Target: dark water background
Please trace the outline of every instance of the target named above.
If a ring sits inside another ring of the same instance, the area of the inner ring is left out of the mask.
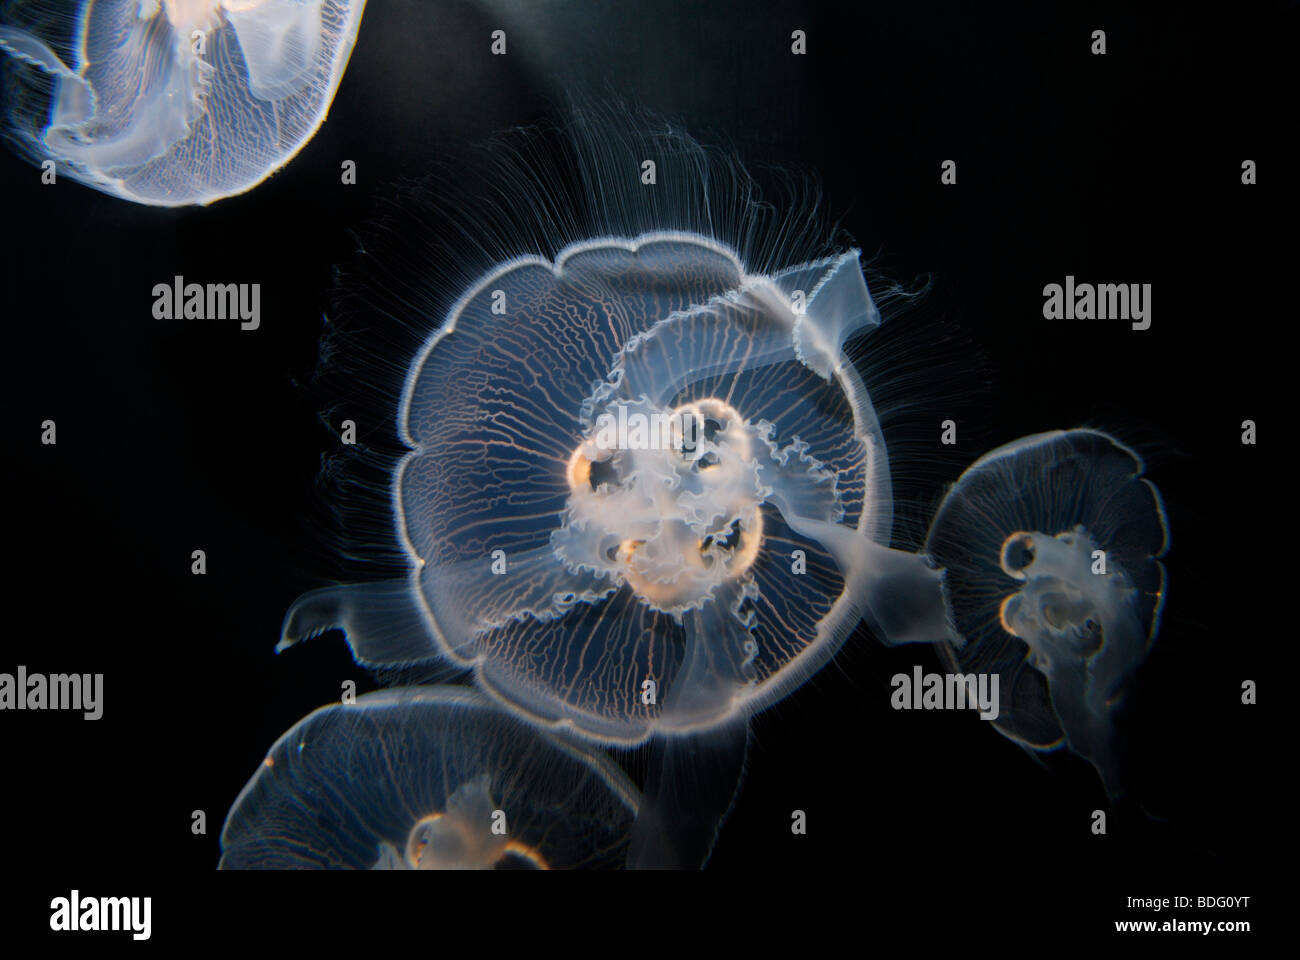
[[[371,217],[393,182],[508,126],[547,118],[567,76],[732,138],[748,157],[820,171],[827,203],[856,241],[901,280],[929,273],[935,282],[913,326],[944,357],[968,343],[971,368],[916,381],[962,428],[953,461],[907,472],[899,492],[922,515],[970,459],[1021,434],[1083,424],[1112,429],[1139,446],[1166,500],[1173,533],[1166,628],[1139,679],[1129,726],[1138,795],[1152,816],[1116,816],[1109,837],[1090,836],[1089,812],[1106,804],[1091,768],[1068,757],[1049,774],[974,717],[891,711],[889,676],[939,662],[930,650],[884,650],[864,633],[795,696],[755,720],[750,773],[705,878],[685,881],[574,882],[561,897],[527,896],[563,932],[561,903],[668,926],[679,894],[725,921],[762,924],[769,905],[807,922],[827,908],[862,924],[940,925],[992,940],[1024,925],[1084,937],[1108,929],[1127,896],[1265,895],[1279,817],[1272,771],[1284,765],[1283,686],[1292,598],[1284,585],[1293,508],[1283,403],[1294,313],[1294,6],[1057,9],[1058,5],[705,3],[552,4],[525,16],[449,0],[373,0],[328,123],[287,169],[250,194],[199,211],[139,208],[69,183],[52,189],[10,154],[0,156],[7,241],[3,259],[7,628],[0,670],[104,672],[106,716],[95,724],[58,714],[2,716],[5,864],[23,880],[5,927],[44,929],[50,898],[69,892],[153,895],[155,938],[227,925],[240,915],[294,928],[347,902],[346,922],[396,924],[431,899],[407,889],[214,875],[221,818],[274,739],[309,710],[337,698],[341,677],[371,685],[336,639],[283,658],[272,651],[287,604],[334,570],[319,551],[316,467],[331,438],[316,422],[318,402],[298,385],[312,372],[334,266],[353,254],[349,229]],[[246,335],[230,322],[153,320],[151,288],[174,277],[263,284],[262,329]],[[1153,328],[1134,334],[1123,322],[1044,321],[1041,288],[1069,273],[1083,281],[1152,283]],[[473,886],[439,888],[433,910],[502,896]],[[1239,705],[1241,680],[1260,682],[1261,707]],[[510,55],[488,56],[488,34],[508,30]],[[1260,422],[1260,446],[1239,444],[1244,418]],[[788,54],[793,28],[808,31],[809,56]],[[357,160],[360,184],[339,186],[341,160]],[[39,446],[39,423],[57,420],[59,445]],[[190,550],[207,550],[208,576],[190,576]],[[1240,185],[1241,160],[1258,161],[1260,185]],[[942,160],[958,161],[958,186],[939,185]],[[1091,57],[1089,34],[1105,28],[1109,54]],[[808,811],[809,834],[791,836],[790,812]],[[207,836],[190,834],[193,810],[207,811]]]

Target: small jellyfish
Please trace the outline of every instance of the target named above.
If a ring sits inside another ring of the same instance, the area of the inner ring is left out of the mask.
[[[10,137],[33,162],[54,161],[60,172],[113,196],[148,205],[171,206],[208,203],[250,190],[292,159],[324,121],[350,55],[365,4],[363,0],[86,0],[57,18],[41,17],[33,4],[10,9],[0,30],[0,48],[10,54],[5,105]]]
[[[609,869],[623,867],[638,802],[637,790],[608,758],[514,719],[469,687],[432,686],[387,690],[316,710],[280,737],[233,805],[222,831],[221,869]]]
[[[1032,750],[1049,751],[1064,745],[1093,764],[1111,796],[1123,791],[1113,717],[1158,631],[1166,574],[1160,561],[1169,541],[1159,491],[1143,476],[1144,466],[1137,454],[1102,432],[1078,429],[1028,436],[985,455],[961,475],[935,514],[926,548],[945,572],[944,593],[959,640],[945,645],[947,656],[959,671],[998,673],[1002,704],[995,725],[1004,734]]]
[[[882,322],[855,248],[800,260],[788,255],[810,245],[788,235],[812,219],[803,211],[759,205],[743,175],[684,135],[652,124],[650,134],[580,123],[571,161],[542,171],[511,166],[488,190],[514,193],[484,215],[489,224],[520,217],[519,239],[463,240],[488,229],[461,223],[456,248],[501,250],[531,242],[549,222],[529,223],[556,209],[569,234],[550,257],[522,252],[475,275],[440,315],[424,319],[425,336],[409,365],[397,409],[398,437],[407,450],[391,471],[390,507],[408,575],[396,582],[328,587],[302,596],[286,616],[280,648],[341,626],[359,662],[375,668],[443,661],[472,670],[478,687],[529,720],[605,744],[633,747],[654,738],[693,738],[689,744],[657,746],[645,823],[672,830],[702,806],[723,815],[742,770],[747,718],[790,693],[825,663],[864,616],[885,642],[935,642],[949,636],[938,571],[921,555],[890,548],[892,502],[887,454],[876,413],[845,343]],[[636,865],[689,865],[711,845],[713,823],[705,814],[670,851],[656,839]],[[729,235],[764,251],[761,267],[750,265]],[[737,210],[744,222],[722,229],[718,213]],[[729,771],[712,785],[699,782],[712,769]],[[531,144],[516,157],[547,153]],[[710,177],[719,161],[729,176]]]

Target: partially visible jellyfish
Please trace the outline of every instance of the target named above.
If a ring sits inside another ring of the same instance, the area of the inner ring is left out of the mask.
[[[323,123],[350,56],[365,4],[364,0],[85,0],[51,18],[46,4],[31,3],[10,9],[0,30],[0,48],[12,56],[6,75],[8,134],[35,164],[53,160],[60,172],[111,195],[143,204],[166,206],[205,204],[250,190],[291,160]]]
[[[281,736],[231,808],[221,835],[221,869],[615,869],[623,866],[638,803],[637,789],[607,757],[520,722],[468,687],[434,686],[393,689],[360,697],[355,704],[324,706]]]
[[[959,641],[944,645],[949,660],[959,671],[998,673],[1002,702],[995,727],[1033,751],[1049,751],[1064,745],[1093,764],[1112,797],[1124,789],[1113,721],[1133,675],[1157,635],[1165,589],[1165,569],[1159,561],[1169,543],[1164,511],[1158,491],[1143,475],[1144,465],[1135,453],[1101,431],[1078,429],[1029,436],[992,451],[966,470],[943,501],[933,521],[926,548],[945,572],[944,591]]]
[[[938,571],[921,555],[890,548],[891,496],[887,455],[875,411],[844,345],[882,322],[854,248],[798,261],[788,255],[806,251],[807,210],[761,208],[742,175],[710,179],[718,159],[682,134],[657,128],[649,135],[580,122],[570,164],[541,170],[509,167],[491,187],[505,196],[484,220],[520,219],[516,249],[556,222],[570,238],[581,228],[607,231],[561,244],[551,258],[519,252],[478,275],[441,315],[410,318],[426,324],[423,344],[409,363],[397,412],[399,438],[408,450],[391,472],[391,511],[408,574],[396,582],[328,587],[302,596],[286,616],[280,648],[341,626],[359,663],[380,668],[441,661],[472,669],[478,686],[524,717],[599,743],[632,746],[659,738],[644,819],[669,830],[693,818],[695,841],[670,851],[652,842],[636,865],[689,865],[712,843],[709,808],[722,817],[742,768],[748,716],[787,695],[826,663],[864,616],[885,642],[937,642],[949,636]],[[455,248],[509,250],[511,238],[463,241],[485,227],[470,223]],[[730,787],[682,782],[712,769],[729,771]],[[765,260],[757,269],[725,238],[740,237]]]

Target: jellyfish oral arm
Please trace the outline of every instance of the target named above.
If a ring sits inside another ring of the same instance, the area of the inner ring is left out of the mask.
[[[880,314],[868,292],[860,263],[860,251],[853,249],[835,258],[781,272],[773,280],[792,302],[798,319],[794,332],[795,352],[800,361],[827,379],[845,362],[843,348],[848,339],[860,330],[873,328],[881,323]],[[811,288],[802,289],[809,281]]]
[[[656,738],[651,748],[650,767],[640,808],[632,829],[628,853],[628,866],[632,869],[699,869],[709,860],[720,829],[730,812],[741,785],[748,754],[749,728],[746,718],[739,717],[719,726],[685,737]]]
[[[223,0],[226,16],[238,37],[247,68],[250,94],[264,101],[282,100],[299,92],[309,83],[321,49],[321,13],[324,0],[308,0],[296,3],[262,4],[238,0]]]
[[[857,605],[882,642],[888,645],[957,641],[946,611],[943,596],[943,572],[931,565],[925,556],[883,546],[849,527],[791,513],[785,516],[792,529],[820,543],[829,550],[853,587],[849,599]]]
[[[1071,750],[1093,763],[1110,794],[1117,793],[1119,785],[1111,712],[1117,707],[1127,681],[1145,653],[1144,635],[1134,606],[1136,592],[1122,570],[1112,564],[1108,572],[1094,572],[1092,557],[1098,545],[1083,527],[1054,537],[1038,532],[1018,532],[1009,537],[1003,551],[1003,569],[1026,584],[1002,606],[1003,627],[1027,644],[1031,664],[1048,678],[1052,703]]]
[[[35,37],[21,30],[0,26],[0,49],[21,61],[39,69],[55,78],[57,93],[51,117],[51,128],[75,127],[86,122],[94,115],[95,97],[88,84],[65,64],[52,49]]]
[[[366,584],[342,585],[319,588],[300,596],[286,613],[276,653],[282,652],[299,643],[334,629],[343,631],[356,660],[363,665],[378,666],[424,663],[436,657],[438,652],[433,636],[408,581],[397,580]]]
[[[1144,653],[1144,642],[1134,607],[1136,592],[1127,576],[1113,563],[1105,573],[1094,567],[1093,557],[1101,553],[1097,544],[1083,527],[1053,537],[1039,532],[1012,534],[1003,549],[1003,569],[1026,585],[1003,603],[1004,628],[1027,643],[1037,667],[1049,675],[1063,660],[1079,660],[1088,664],[1087,703],[1093,712],[1104,713]]]
[[[494,833],[491,828],[496,806],[490,794],[490,776],[481,774],[457,786],[446,801],[446,811],[431,814],[418,821],[409,834],[405,859],[409,868],[425,870],[446,869],[491,869],[503,856],[509,841],[504,833]]]
[[[0,26],[0,49],[22,61],[38,68],[62,80],[75,81],[84,84],[76,74],[68,68],[51,48],[30,34],[10,27]]]

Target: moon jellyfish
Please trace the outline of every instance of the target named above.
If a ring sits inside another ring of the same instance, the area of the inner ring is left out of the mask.
[[[885,449],[864,387],[841,351],[848,334],[879,322],[855,252],[766,276],[748,275],[734,253],[701,236],[662,234],[595,242],[564,252],[553,265],[535,258],[513,263],[483,279],[431,339],[411,367],[399,420],[410,452],[396,470],[392,494],[400,535],[410,557],[409,591],[426,617],[423,635],[368,635],[357,616],[374,595],[366,587],[330,588],[302,599],[286,620],[285,644],[342,622],[360,661],[381,664],[443,656],[474,669],[483,687],[540,723],[569,726],[602,743],[640,743],[654,733],[680,733],[716,725],[778,699],[825,661],[865,612],[888,639],[935,641],[946,636],[937,575],[920,557],[881,545],[889,525]],[[790,301],[795,289],[808,290],[802,313]],[[493,301],[509,303],[509,314],[494,312]]]
[[[0,48],[11,55],[6,85],[9,132],[22,151],[37,164],[52,160],[62,173],[113,196],[149,205],[205,204],[252,189],[293,158],[323,123],[348,61],[365,4],[357,0],[82,0],[77,11],[40,19],[19,5],[0,27]]]
[[[539,172],[511,167],[488,189],[507,194],[485,219],[522,218],[520,247],[552,221],[604,230],[560,245],[550,257],[523,252],[490,266],[459,291],[409,362],[398,407],[398,434],[407,451],[391,472],[390,508],[408,574],[396,582],[323,588],[301,597],[286,617],[280,648],[342,626],[358,662],[375,667],[442,661],[472,669],[479,687],[534,723],[573,731],[594,742],[632,746],[659,737],[657,766],[705,777],[711,767],[741,774],[747,717],[791,692],[827,661],[864,616],[885,642],[935,642],[949,635],[938,573],[923,556],[892,549],[889,464],[876,412],[844,345],[882,322],[854,248],[800,261],[786,255],[809,244],[789,235],[808,221],[807,211],[762,207],[744,176],[711,177],[719,159],[680,133],[629,134],[580,123],[572,162]],[[677,827],[702,805],[678,780],[646,791],[658,822]],[[764,254],[762,269],[749,265],[729,236]],[[699,850],[712,844],[708,816],[698,822]],[[720,228],[721,212],[738,210],[743,224]],[[499,238],[455,247],[507,249]],[[725,808],[732,794],[724,788],[710,801]]]
[[[963,672],[997,672],[1004,702],[994,724],[1004,734],[1032,750],[1045,751],[1064,746],[1094,764],[1111,796],[1122,788],[1113,720],[1133,673],[1142,662],[1158,630],[1166,576],[1160,560],[1169,539],[1159,491],[1143,476],[1144,464],[1134,452],[1103,433],[1082,429],[1029,436],[992,451],[966,470],[944,500],[933,521],[926,548],[945,571],[944,592],[960,641],[946,644],[948,658]]]
[[[221,869],[597,869],[622,867],[638,800],[636,789],[608,758],[517,720],[468,687],[397,688],[360,697],[354,705],[331,705],[315,711],[281,736],[235,802],[223,827]]]

